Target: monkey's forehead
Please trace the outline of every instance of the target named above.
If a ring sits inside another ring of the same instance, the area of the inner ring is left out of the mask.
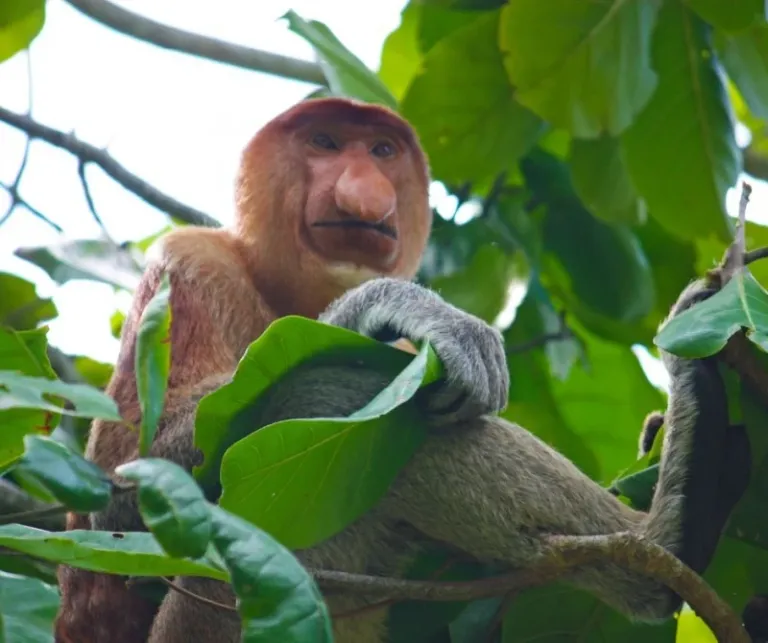
[[[322,121],[372,127],[381,127],[390,129],[414,147],[419,145],[413,128],[400,116],[386,107],[350,99],[332,97],[310,99],[300,102],[279,115],[267,124],[264,129],[279,128],[286,130],[294,130],[303,128]]]

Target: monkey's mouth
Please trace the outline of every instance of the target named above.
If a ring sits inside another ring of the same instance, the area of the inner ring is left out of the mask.
[[[350,228],[369,229],[380,233],[394,240],[398,240],[397,231],[384,223],[373,223],[364,221],[357,219],[348,219],[350,220],[319,221],[312,224],[313,227],[331,227]]]

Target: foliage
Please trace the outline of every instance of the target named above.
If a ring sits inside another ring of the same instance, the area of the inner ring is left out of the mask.
[[[642,371],[634,350],[660,347],[688,356],[712,355],[740,328],[746,328],[756,357],[765,357],[767,263],[758,263],[714,297],[676,319],[656,338],[655,330],[684,286],[720,258],[733,233],[724,200],[743,168],[743,157],[768,162],[768,25],[762,0],[598,0],[412,0],[404,9],[400,26],[385,40],[379,73],[367,70],[324,24],[287,13],[288,28],[314,46],[329,86],[325,92],[385,104],[412,122],[430,158],[433,175],[456,198],[456,212],[440,212],[418,277],[452,302],[504,329],[512,378],[506,418],[522,424],[635,506],[646,506],[658,473],[657,454],[636,461],[637,434],[644,414],[664,406],[663,397]],[[139,486],[140,509],[151,534],[82,532],[51,533],[16,524],[0,526],[0,545],[45,561],[66,562],[88,569],[152,577],[185,573],[230,580],[239,594],[247,641],[268,640],[263,620],[271,621],[280,640],[330,641],[326,610],[311,579],[286,548],[310,545],[335,533],[373,505],[422,439],[409,398],[437,367],[426,346],[417,359],[347,332],[292,317],[275,324],[249,349],[232,381],[202,400],[197,418],[196,443],[207,456],[194,478],[145,458],[121,470]],[[81,511],[97,507],[116,489],[81,458],[75,438],[77,416],[120,419],[111,400],[92,388],[55,379],[43,324],[58,315],[54,305],[18,276],[0,273],[0,473],[34,495]],[[487,640],[708,641],[709,632],[690,611],[662,626],[636,626],[587,595],[558,584],[523,593],[508,603],[499,598],[463,604],[399,603],[391,612],[392,643]],[[752,481],[705,578],[739,612],[754,594],[768,593],[767,513],[768,445],[764,402],[747,387],[737,386],[731,396],[751,436],[754,464]],[[394,382],[377,401],[351,418],[295,419],[253,431],[260,400],[272,384],[311,359],[329,359],[366,359]],[[135,285],[151,238],[121,247],[107,242],[78,240],[16,251],[59,283],[86,278],[130,290]],[[0,556],[0,617],[0,640],[49,640],[53,589]],[[140,429],[145,456],[164,404],[169,323],[166,291],[146,320],[138,357],[144,418]],[[0,9],[0,61],[26,46],[42,25],[44,3],[36,0],[12,0]],[[76,355],[74,370],[91,385],[102,389],[112,367]],[[345,445],[323,485],[319,483],[326,451],[337,443]],[[411,578],[430,578],[441,562],[430,557],[413,566]],[[768,228],[748,223],[748,246],[768,245]],[[439,578],[474,579],[491,571],[472,567],[451,571]],[[736,119],[752,132],[748,150],[739,149],[735,134]],[[265,603],[251,591],[257,580],[275,589]],[[220,481],[224,487],[219,508],[204,498]],[[306,617],[294,631],[287,624],[293,605]],[[385,455],[366,467],[369,449]],[[274,553],[280,564],[267,568],[264,560]],[[310,491],[316,500],[305,505],[298,500]],[[263,502],[280,492],[266,511]],[[262,464],[251,465],[255,449]]]

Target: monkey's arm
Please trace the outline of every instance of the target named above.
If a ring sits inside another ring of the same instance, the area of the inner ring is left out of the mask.
[[[435,539],[450,543],[481,558],[501,560],[520,567],[529,564],[545,544],[541,537],[552,534],[583,535],[632,530],[663,546],[700,574],[708,566],[728,517],[748,484],[750,469],[749,445],[743,427],[729,427],[725,388],[715,358],[687,360],[665,353],[663,358],[671,379],[659,480],[649,514],[632,511],[529,432],[494,418],[482,418],[473,429],[429,441],[407,466],[386,502],[393,514]],[[681,605],[679,597],[659,584],[604,563],[580,570],[569,577],[572,582],[597,594],[601,599],[633,617],[647,619],[666,618]],[[702,281],[685,290],[673,312],[673,316],[713,293]]]
[[[501,333],[480,319],[445,302],[437,293],[411,282],[389,278],[377,278],[354,288],[332,303],[320,317],[320,321],[349,329],[381,341],[392,341],[402,337],[414,342],[428,340],[443,363],[446,375],[445,381],[430,389],[424,399],[427,410],[439,416],[441,423],[470,419],[484,414],[497,412],[506,406],[508,397],[509,375]]]

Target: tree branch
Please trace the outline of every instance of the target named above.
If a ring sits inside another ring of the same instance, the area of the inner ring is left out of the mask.
[[[310,570],[321,588],[404,600],[449,601],[467,601],[515,592],[552,582],[579,568],[592,564],[610,562],[630,571],[662,583],[681,596],[707,624],[721,643],[750,643],[750,638],[741,625],[741,620],[705,581],[666,549],[636,534],[625,532],[615,534],[592,536],[550,536],[548,549],[529,567],[503,575],[471,581],[448,582],[420,581],[380,577],[321,570]]]
[[[296,59],[264,51],[250,48],[168,26],[122,8],[105,0],[65,0],[68,4],[95,21],[131,37],[160,47],[243,68],[317,85],[328,85],[325,77],[319,65],[313,62]]]
[[[100,149],[73,136],[39,123],[24,115],[15,113],[0,105],[0,120],[26,133],[29,137],[42,140],[56,147],[70,152],[83,162],[91,162],[97,165],[125,189],[135,194],[151,205],[189,224],[211,227],[220,227],[220,223],[208,215],[177,200],[159,190],[130,172],[105,151]]]

